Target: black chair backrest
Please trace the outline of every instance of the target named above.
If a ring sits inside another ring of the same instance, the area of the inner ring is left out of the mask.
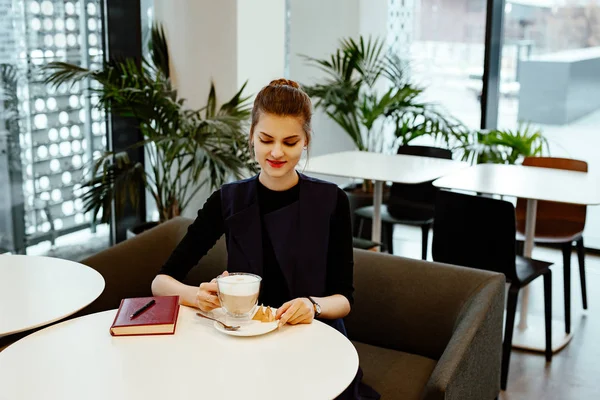
[[[424,182],[419,184],[407,184],[393,183],[390,189],[390,196],[387,204],[389,213],[401,219],[404,214],[412,214],[414,217],[415,209],[422,207],[422,213],[426,216],[432,217],[433,212],[433,208],[435,201],[435,197],[437,190],[430,182]],[[400,146],[396,154],[403,155],[410,155],[446,159],[452,159],[452,153],[450,150],[436,147],[422,146],[407,146]]]
[[[492,198],[469,195],[444,190],[440,190],[437,195],[435,210],[432,251],[434,261],[503,273],[510,280],[516,279],[516,267],[515,263],[516,249],[516,242],[515,237],[516,231],[514,206],[509,202]]]
[[[426,146],[417,146],[405,145],[398,148],[397,154],[408,155],[420,156],[427,157],[445,159],[452,159],[452,152],[448,149]]]

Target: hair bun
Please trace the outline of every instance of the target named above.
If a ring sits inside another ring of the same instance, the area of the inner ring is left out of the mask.
[[[291,86],[291,87],[299,89],[300,87],[298,83],[292,80],[281,78],[282,79],[277,79],[270,82],[268,86]]]

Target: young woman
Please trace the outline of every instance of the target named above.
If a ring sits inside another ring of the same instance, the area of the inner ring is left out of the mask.
[[[222,235],[226,235],[228,258],[227,272],[250,272],[262,277],[259,303],[278,308],[276,316],[280,325],[311,323],[315,317],[346,334],[342,319],[350,312],[353,299],[353,257],[351,224],[348,200],[344,192],[334,184],[307,177],[295,170],[303,152],[310,146],[312,108],[310,99],[294,81],[279,79],[272,82],[258,93],[254,103],[249,139],[261,171],[256,177],[224,185],[211,195],[179,244],[152,283],[152,290],[155,295],[179,295],[182,304],[196,307],[205,312],[220,307],[215,281],[205,282],[196,288],[180,282]],[[343,399],[368,398],[378,399],[379,395],[360,383],[362,373],[359,369],[355,380],[339,398]]]
[[[228,272],[251,272],[263,277],[259,303],[278,308],[277,316],[281,324],[310,323],[316,316],[345,333],[341,319],[349,313],[353,299],[353,259],[350,215],[347,197],[336,185],[307,177],[297,172],[295,168],[311,142],[311,119],[312,109],[309,97],[292,81],[281,79],[272,82],[258,93],[254,103],[249,140],[262,171],[255,177],[225,185],[211,195],[184,237],[152,283],[152,290],[155,295],[180,295],[181,303],[208,311],[220,306],[215,282],[202,283],[199,288],[185,285],[180,282],[188,272],[222,235],[226,235],[228,255]]]

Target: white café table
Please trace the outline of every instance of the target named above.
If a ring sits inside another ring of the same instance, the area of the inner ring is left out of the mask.
[[[443,177],[434,181],[435,187],[517,197],[527,199],[526,222],[524,253],[525,257],[531,257],[534,243],[537,208],[537,200],[583,205],[595,205],[600,204],[600,176],[590,173],[517,165],[480,164]],[[514,334],[513,343],[514,347],[544,352],[544,322],[543,317],[531,317],[531,325],[527,320],[529,293],[529,286],[523,288],[521,306],[520,321]],[[564,330],[564,323],[556,321],[553,325],[552,345],[554,353],[563,348],[572,339],[572,333],[567,335]]]
[[[261,336],[247,337],[229,336],[215,329],[212,321],[195,316],[195,309],[181,306],[175,335],[112,337],[108,332],[117,310],[93,314],[60,323],[31,334],[0,352],[0,399],[21,400],[53,399],[70,400],[85,400],[242,399],[278,400],[333,399],[352,382],[358,368],[358,355],[352,343],[336,330],[318,321],[305,325],[287,326]]]
[[[82,309],[94,301],[103,292],[105,283],[101,274],[89,267],[75,262],[56,258],[20,255],[0,255],[0,337],[36,328],[54,322],[71,315]]]
[[[351,151],[320,155],[309,159],[305,171],[311,173],[351,178],[355,178],[375,181],[374,200],[374,213],[372,223],[372,241],[381,243],[381,216],[380,212],[382,203],[383,183],[388,181],[397,183],[416,184],[431,181],[444,175],[468,167],[467,163],[458,161],[426,157],[406,155],[390,155],[372,152]]]

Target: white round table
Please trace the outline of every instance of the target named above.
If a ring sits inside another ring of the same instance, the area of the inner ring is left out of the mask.
[[[94,399],[131,400],[174,399],[289,399],[315,400],[335,398],[351,383],[358,369],[358,355],[352,343],[336,330],[318,321],[304,325],[288,326],[261,336],[247,337],[230,336],[215,330],[212,321],[197,317],[193,309],[181,306],[175,335],[113,337],[108,332],[117,310],[93,314],[57,324],[29,335],[0,353],[0,398],[15,400],[36,400],[42,398],[67,400]]]
[[[104,290],[104,280],[100,273],[87,266],[71,261],[56,258],[20,255],[0,255],[0,337],[36,328],[59,320],[75,313],[93,302]]]

